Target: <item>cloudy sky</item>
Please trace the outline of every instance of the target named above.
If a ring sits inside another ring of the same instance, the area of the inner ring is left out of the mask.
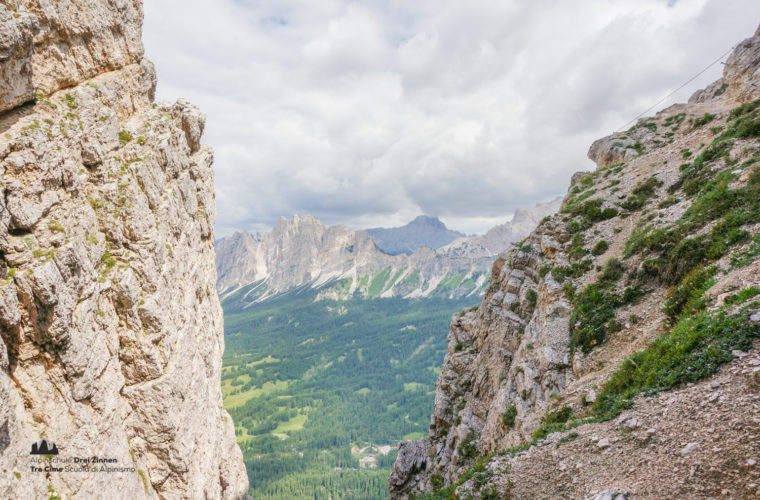
[[[756,0],[399,0],[352,1],[334,0],[145,0],[144,38],[147,56],[156,63],[159,78],[158,97],[167,101],[185,97],[207,113],[205,142],[214,146],[218,213],[217,237],[239,229],[268,230],[281,215],[311,214],[330,224],[345,224],[352,228],[400,225],[420,214],[440,216],[450,227],[470,233],[481,232],[509,218],[515,208],[528,207],[565,192],[572,172],[594,168],[585,155],[591,141],[619,128],[753,32],[760,21],[760,3]],[[687,99],[690,93],[717,78],[722,70],[718,64],[662,106]]]

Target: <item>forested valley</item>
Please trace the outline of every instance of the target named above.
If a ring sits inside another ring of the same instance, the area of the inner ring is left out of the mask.
[[[433,405],[435,384],[446,347],[446,336],[452,314],[480,302],[478,295],[463,299],[383,299],[317,300],[318,289],[300,288],[256,304],[246,299],[255,283],[223,298],[226,346],[222,382],[225,405],[235,422],[237,438],[243,451],[254,498],[285,500],[314,499],[387,499],[387,479],[395,457],[396,444],[402,439],[415,439],[426,434]]]

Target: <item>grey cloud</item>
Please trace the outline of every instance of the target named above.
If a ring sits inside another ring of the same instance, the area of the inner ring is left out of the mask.
[[[491,221],[508,218],[512,211],[563,193],[572,172],[593,167],[584,155],[591,141],[615,130],[698,71],[728,47],[753,32],[760,17],[760,5],[754,0],[693,0],[689,2],[601,0],[472,1],[464,2],[434,0],[366,2],[323,0],[318,2],[217,0],[212,6],[201,0],[145,0],[145,50],[159,70],[159,98],[172,100],[182,96],[199,105],[208,116],[205,140],[215,148],[219,236],[236,229],[267,229],[282,215],[311,213],[327,222],[357,227],[401,225],[420,213],[443,216],[465,232],[483,231]],[[690,92],[719,76],[718,66],[673,99],[684,101]]]

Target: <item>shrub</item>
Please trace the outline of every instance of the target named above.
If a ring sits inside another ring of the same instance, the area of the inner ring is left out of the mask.
[[[70,93],[66,93],[63,100],[68,107],[72,110],[78,108],[78,106],[76,102],[76,99],[74,95]]]
[[[572,408],[568,406],[565,406],[554,412],[547,413],[538,429],[533,434],[533,439],[544,439],[545,437],[553,432],[564,430],[565,426],[564,424],[569,420],[572,415]]]
[[[542,264],[539,269],[539,277],[544,278],[548,272],[550,272],[552,268],[552,265],[548,264]]]
[[[687,274],[680,284],[670,289],[667,294],[665,302],[663,306],[663,310],[673,324],[682,313],[692,313],[704,309],[706,305],[706,300],[703,293],[715,283],[712,278],[716,271],[716,267],[698,267]]]
[[[607,334],[615,331],[616,323],[611,322],[615,319],[617,309],[622,303],[621,298],[611,290],[622,275],[625,269],[621,262],[616,258],[608,260],[598,280],[590,284],[574,297],[574,309],[569,321],[570,341],[570,347],[572,351],[580,347],[583,353],[588,353],[593,347],[602,343],[606,340]]]
[[[649,196],[654,195],[656,188],[663,186],[663,182],[658,179],[653,175],[646,180],[642,182],[638,183],[632,191],[632,194],[637,195],[644,194]]]
[[[760,288],[756,286],[751,287],[743,289],[736,294],[728,297],[724,301],[726,305],[740,304],[756,296],[760,295]]]
[[[534,307],[537,301],[537,292],[533,289],[528,289],[525,296],[527,301]]]
[[[582,246],[575,246],[570,249],[568,253],[568,257],[572,260],[578,260],[586,256],[589,252]]]
[[[65,232],[65,228],[59,223],[54,220],[52,220],[48,222],[48,229],[53,232]]]
[[[568,435],[563,437],[557,442],[557,446],[570,441],[577,438],[579,435],[578,433],[573,431],[568,434]]]
[[[133,138],[131,134],[127,131],[122,129],[119,133],[118,135],[119,141],[121,145],[125,145],[130,142]]]
[[[753,238],[753,239],[751,244],[746,248],[734,253],[731,257],[731,265],[732,269],[744,267],[750,264],[760,253],[760,233]]]
[[[640,393],[651,394],[692,382],[697,382],[715,373],[721,365],[733,359],[732,349],[749,350],[754,339],[760,337],[760,324],[750,324],[746,312],[735,315],[727,315],[723,310],[716,313],[704,311],[695,315],[684,315],[670,332],[661,336],[645,349],[627,359],[604,386],[595,405],[595,412],[599,418],[612,418],[631,406],[633,398]]]
[[[656,188],[662,186],[663,182],[653,176],[645,181],[638,183],[636,187],[632,190],[632,194],[627,197],[626,200],[621,203],[621,207],[630,211],[634,211],[643,207],[647,201],[655,192]]]
[[[444,483],[444,479],[441,474],[435,473],[437,474],[432,474],[430,480],[433,490],[439,490],[443,487]]]
[[[703,116],[694,120],[693,124],[693,128],[697,128],[706,125],[706,124],[711,122],[715,117],[715,115],[705,112]]]
[[[615,258],[611,258],[606,262],[602,273],[600,276],[600,280],[606,282],[614,283],[622,276],[625,271],[625,266],[621,263],[619,259]]]
[[[115,258],[106,250],[101,256],[100,263],[105,266],[106,271],[108,271],[114,267],[117,263]]]
[[[760,136],[760,120],[756,121],[751,119],[746,119],[739,122],[736,128],[736,133],[737,137],[742,138],[756,137]]]
[[[680,201],[676,196],[672,195],[669,195],[661,201],[658,205],[658,208],[664,209],[676,204]]]
[[[470,429],[466,436],[459,445],[458,449],[459,453],[459,456],[466,460],[472,459],[476,456],[477,452],[477,444],[476,442],[478,438],[477,433],[472,429]]]
[[[606,287],[599,283],[592,283],[575,296],[576,304],[570,318],[570,346],[572,351],[580,347],[583,353],[588,353],[595,346],[605,342],[608,331],[608,322],[615,318],[615,311],[620,299],[613,293],[606,291]]]
[[[577,278],[582,276],[591,269],[592,265],[591,259],[585,259],[579,262],[574,262],[569,266],[556,266],[551,271],[552,276],[558,283],[562,283],[567,277]]]
[[[593,255],[597,256],[603,254],[609,247],[608,243],[604,240],[600,240],[593,248],[591,252]]]
[[[502,423],[505,427],[512,428],[514,427],[517,411],[515,404],[509,404],[506,410],[502,416]]]
[[[579,222],[575,221],[570,221],[567,226],[567,229],[568,233],[573,234],[578,232],[581,231],[581,226]]]
[[[760,100],[755,100],[755,101],[747,103],[742,104],[736,108],[732,109],[729,115],[728,120],[730,121],[739,117],[746,114],[750,113],[756,109],[760,106]]]
[[[622,305],[636,303],[645,293],[644,291],[637,287],[626,287],[623,292],[621,299]]]

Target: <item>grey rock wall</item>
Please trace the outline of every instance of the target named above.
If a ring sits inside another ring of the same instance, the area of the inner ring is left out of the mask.
[[[99,498],[106,493],[113,498],[238,498],[247,494],[248,480],[230,417],[222,407],[220,380],[224,341],[221,309],[215,292],[213,229],[215,214],[211,148],[199,144],[205,117],[188,102],[152,103],[156,81],[153,65],[142,57],[140,1],[44,2],[1,2],[0,15],[10,18],[11,43],[0,25],[0,46],[14,48],[0,63],[0,71],[12,71],[13,64],[31,70],[31,84],[37,93],[36,102],[12,107],[26,100],[29,81],[11,82],[11,90],[0,87],[0,101],[5,110],[0,117],[0,438],[0,496],[7,498]],[[116,459],[117,472],[30,472],[30,445],[43,437],[56,443],[60,458],[97,456]],[[27,39],[36,30],[32,47]]]

